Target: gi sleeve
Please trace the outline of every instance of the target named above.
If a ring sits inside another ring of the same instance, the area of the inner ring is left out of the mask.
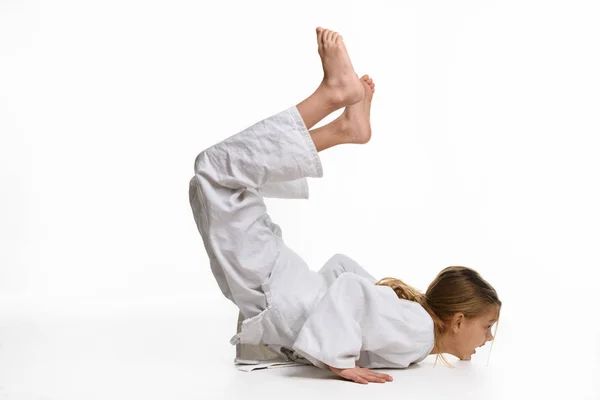
[[[370,308],[377,305],[373,304],[374,284],[365,278],[352,273],[343,273],[338,277],[313,310],[300,331],[292,348],[321,369],[328,369],[327,365],[337,368],[352,368],[356,366],[356,362],[359,357],[363,341],[363,327],[370,323],[368,315],[374,311]]]
[[[343,369],[359,366],[369,368],[404,368],[414,362],[418,362],[428,355],[433,346],[434,338],[433,321],[425,309],[416,302],[398,298],[393,289],[385,286],[376,286],[369,278],[348,272],[340,275],[314,308],[301,329],[293,346],[294,350],[316,366],[327,370],[328,366]]]

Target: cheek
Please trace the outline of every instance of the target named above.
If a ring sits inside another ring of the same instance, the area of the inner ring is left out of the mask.
[[[462,351],[470,353],[473,349],[475,349],[483,343],[485,339],[485,331],[482,333],[478,327],[474,326],[472,328],[465,332],[463,337],[461,339],[461,345]]]
[[[476,343],[476,334],[475,336],[473,332],[465,332],[465,334],[460,342],[462,351],[469,352],[475,347],[476,347],[474,343]]]
[[[468,341],[469,345],[471,348],[475,348],[479,346],[485,339],[485,332],[482,333],[479,329],[474,329],[470,332],[470,336]]]

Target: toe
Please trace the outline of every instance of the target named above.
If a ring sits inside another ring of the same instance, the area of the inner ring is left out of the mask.
[[[331,41],[332,33],[334,33],[330,30],[326,30],[324,41],[325,42],[329,42]]]

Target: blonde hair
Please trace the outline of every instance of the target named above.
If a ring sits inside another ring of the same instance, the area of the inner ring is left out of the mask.
[[[502,304],[494,288],[474,270],[463,266],[451,266],[442,270],[430,284],[425,294],[422,293],[400,280],[395,278],[386,277],[377,282],[376,285],[392,287],[399,298],[417,302],[425,309],[432,318],[434,323],[434,349],[437,353],[434,367],[440,357],[447,366],[452,367],[440,352],[440,342],[441,336],[445,331],[444,321],[450,321],[456,313],[463,313],[466,318],[478,317],[488,312],[490,306],[497,306],[499,311]],[[498,326],[496,325],[492,346]]]

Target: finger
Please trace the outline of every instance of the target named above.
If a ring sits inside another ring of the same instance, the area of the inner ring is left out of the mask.
[[[361,374],[362,378],[368,380],[369,382],[384,383],[385,381],[384,379],[378,376],[374,373],[371,371],[367,370],[363,372],[361,372]]]
[[[368,382],[358,374],[354,371],[350,370],[340,370],[340,373],[336,374],[338,375],[345,379],[359,383],[363,384],[367,384]]]
[[[377,372],[370,371],[370,376],[371,381],[376,382],[384,383],[388,381],[388,375],[380,373],[375,373]]]
[[[382,383],[383,383],[387,382],[385,378],[375,376],[370,379],[371,382]]]
[[[350,377],[350,379],[358,383],[363,384],[368,384],[369,381],[362,376],[360,375],[362,374],[355,373],[357,374],[352,374]]]
[[[381,373],[377,373],[377,376],[381,378],[386,380],[387,381],[392,381],[393,379],[393,377],[387,374]]]

